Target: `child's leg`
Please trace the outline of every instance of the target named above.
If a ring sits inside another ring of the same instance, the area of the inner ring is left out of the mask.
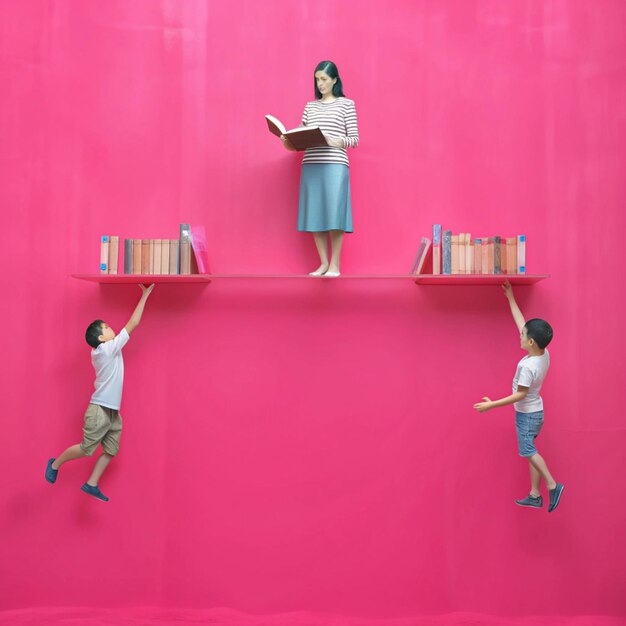
[[[528,458],[531,468],[533,468],[537,471],[544,480],[549,491],[556,488],[556,482],[553,478],[549,471],[547,466],[543,458],[537,453],[532,456]],[[532,475],[532,469],[531,470],[531,477]]]
[[[52,463],[52,467],[54,470],[58,470],[62,464],[68,461],[74,460],[86,456],[85,452],[84,452],[79,443],[68,448]]]
[[[91,486],[97,486],[100,479],[103,473],[110,462],[113,458],[113,456],[103,452],[97,460],[91,475],[87,483]]]
[[[529,465],[531,481],[531,488],[530,495],[536,498],[541,495],[540,490],[541,475],[537,469],[531,464],[529,459]]]

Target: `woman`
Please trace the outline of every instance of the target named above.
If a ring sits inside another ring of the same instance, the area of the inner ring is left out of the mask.
[[[302,126],[319,126],[326,138],[328,146],[307,149],[303,157],[299,199],[298,230],[304,232],[312,232],[320,259],[320,267],[309,274],[315,276],[336,277],[340,275],[340,257],[344,232],[353,232],[352,221],[349,176],[349,163],[346,150],[357,146],[359,141],[355,103],[344,96],[342,85],[336,65],[330,61],[321,61],[314,70],[315,100],[306,104],[302,118]],[[287,149],[294,150],[289,141],[284,135],[280,137]],[[329,257],[329,236],[331,254]]]

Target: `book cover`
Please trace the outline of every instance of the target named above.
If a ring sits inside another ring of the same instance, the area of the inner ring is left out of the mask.
[[[179,273],[179,239],[173,239],[169,241],[169,274],[175,275]]]
[[[465,240],[465,233],[460,233],[458,236],[458,259],[459,257],[458,266],[458,274],[466,274],[466,263]],[[454,272],[454,260],[453,262],[453,274]],[[453,253],[453,259],[454,257],[454,251]]]
[[[501,236],[494,236],[494,274],[502,274],[501,253]]]
[[[133,240],[124,238],[124,274],[133,274]]]
[[[142,254],[141,271],[140,273],[145,275],[150,274],[150,241],[146,239],[142,239]]]
[[[433,227],[432,253],[432,257],[433,267],[432,274],[441,274],[441,225],[436,223]]]
[[[517,274],[517,242],[516,238],[506,238],[506,245],[507,269],[509,274]]]
[[[190,227],[191,237],[191,242],[197,268],[198,274],[204,274],[208,273],[208,262],[206,248],[206,235],[204,226],[199,226],[193,225]]]
[[[466,274],[474,274],[474,263],[475,251],[473,242],[470,237],[467,243],[467,249],[469,253],[468,258],[466,262]]]
[[[442,273],[445,275],[451,275],[451,244],[452,230],[447,230],[443,231],[442,250]]]
[[[160,273],[163,275],[169,275],[169,259],[170,243],[168,239],[162,239],[161,242],[161,264]]]
[[[488,261],[488,274],[494,274],[494,238],[492,237],[487,237]]]
[[[507,266],[506,243],[506,238],[501,238],[500,248],[501,266],[502,274],[507,274]]]
[[[459,235],[451,235],[451,274],[459,274],[460,269],[459,262]]]
[[[526,274],[526,235],[519,235],[517,238],[517,274]]]
[[[191,239],[190,224],[180,224],[180,269],[179,273],[182,275],[187,275],[191,274]]]
[[[474,259],[473,268],[474,274],[482,274],[482,239],[478,237],[475,241],[474,250]]]
[[[133,239],[133,257],[132,274],[142,274],[142,239]]]
[[[109,264],[109,236],[101,236],[100,261],[100,272],[104,274],[109,274],[108,268],[109,270],[108,262]]]
[[[161,263],[162,239],[154,239],[153,242],[153,274],[161,274]]]
[[[149,252],[148,269],[148,274],[155,274],[154,253],[154,239],[148,239]]]
[[[487,237],[482,237],[482,245],[481,268],[481,274],[490,274],[489,263],[489,242]]]
[[[415,260],[411,269],[411,274],[413,275],[420,274],[424,267],[425,262],[431,247],[431,240],[425,237],[422,237]]]
[[[118,274],[119,254],[119,236],[109,236],[109,259],[108,263],[109,267],[109,274]]]
[[[265,117],[269,131],[273,134],[279,137],[284,134],[296,150],[301,151],[313,147],[329,146],[321,130],[318,126],[303,126],[290,130],[286,130],[285,126],[276,118],[270,115],[266,115]]]

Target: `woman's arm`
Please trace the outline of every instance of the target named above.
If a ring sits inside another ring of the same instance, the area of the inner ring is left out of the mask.
[[[344,122],[346,135],[337,137],[325,134],[325,137],[329,146],[342,149],[355,148],[358,146],[359,141],[358,126],[356,112],[354,102],[350,101],[347,110],[344,115]]]

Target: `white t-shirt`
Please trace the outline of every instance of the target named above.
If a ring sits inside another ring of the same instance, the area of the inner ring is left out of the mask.
[[[529,413],[543,410],[543,402],[540,394],[540,390],[548,370],[550,363],[550,357],[547,348],[541,356],[532,356],[526,355],[519,361],[514,379],[512,387],[513,393],[518,392],[518,385],[530,388],[527,394],[521,401],[514,403],[515,410],[522,413]]]
[[[102,343],[96,348],[91,350],[91,359],[96,374],[96,378],[94,383],[95,391],[91,398],[91,403],[117,410],[120,410],[124,375],[124,366],[122,354],[122,349],[130,338],[128,333],[125,328],[112,340]]]

